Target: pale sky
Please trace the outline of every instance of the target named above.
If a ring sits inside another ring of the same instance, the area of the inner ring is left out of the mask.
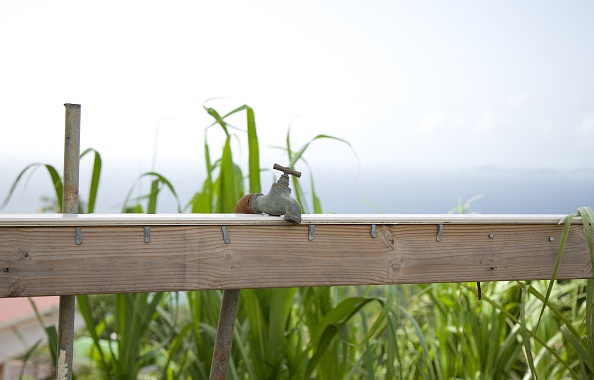
[[[390,168],[470,168],[479,166],[567,170],[594,166],[594,1],[299,1],[35,1],[3,0],[0,4],[0,168],[0,193],[2,197],[19,170],[30,162],[49,162],[62,167],[65,102],[82,104],[82,148],[93,147],[100,151],[105,161],[105,176],[115,167],[137,173],[150,170],[158,128],[157,162],[189,168],[202,167],[204,129],[212,120],[201,108],[204,101],[215,96],[229,99],[210,103],[224,112],[246,103],[254,108],[262,147],[261,162],[264,167],[283,159],[268,146],[283,145],[288,126],[292,124],[292,138],[296,146],[321,133],[342,137],[352,143],[363,171],[380,167],[389,174]],[[340,143],[322,142],[313,145],[308,160],[313,168],[324,165],[357,166],[357,159]],[[208,136],[216,147],[217,132]],[[243,117],[234,123],[243,128]]]

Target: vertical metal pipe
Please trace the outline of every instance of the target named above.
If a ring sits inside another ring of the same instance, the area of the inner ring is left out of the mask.
[[[209,380],[219,380],[226,379],[228,368],[228,363],[230,358],[233,339],[234,329],[237,313],[237,309],[240,291],[240,289],[228,289],[223,291],[223,296],[222,300],[213,355]]]
[[[64,180],[62,206],[62,212],[65,214],[78,214],[79,170],[80,142],[80,126],[81,106],[77,104],[65,104],[65,135],[64,158]],[[72,380],[73,353],[74,319],[75,315],[75,295],[60,296],[59,311],[58,336],[58,347],[56,369],[57,370],[56,377],[59,380]]]

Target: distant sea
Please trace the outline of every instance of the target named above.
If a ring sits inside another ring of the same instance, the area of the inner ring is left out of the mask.
[[[490,213],[516,213],[520,214],[539,213],[565,214],[575,212],[579,206],[594,206],[594,171],[588,169],[567,171],[543,170],[507,170],[485,167],[481,168],[448,171],[440,170],[405,170],[388,168],[382,171],[335,171],[330,168],[313,171],[315,188],[325,213],[446,213],[456,206],[458,202],[464,203],[474,197],[474,201],[470,205],[469,212]],[[100,187],[96,211],[100,213],[120,213],[123,200],[139,173],[117,172],[105,170]],[[53,196],[48,175],[40,169],[32,178],[26,190],[23,184],[18,188],[9,204],[0,213],[34,213],[40,208],[42,195]],[[159,171],[173,183],[184,207],[205,178],[198,173],[190,177],[184,168],[165,167]],[[177,208],[173,197],[164,189],[163,197],[159,200],[158,213],[174,213]],[[309,176],[305,172],[303,178],[299,180],[307,194],[307,202],[311,207],[310,185]],[[267,192],[273,180],[273,174],[263,173],[263,193]],[[9,186],[4,175],[0,189],[0,199],[4,199]],[[86,178],[81,175],[81,198],[86,199]],[[148,189],[148,185],[144,185],[144,189],[134,191],[135,196]]]

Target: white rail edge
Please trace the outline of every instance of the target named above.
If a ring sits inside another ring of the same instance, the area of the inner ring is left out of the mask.
[[[0,214],[0,227],[17,227],[84,226],[125,226],[148,225],[176,225],[181,226],[204,225],[277,225],[290,224],[281,217],[275,216],[247,214],[80,214],[76,215],[58,214]],[[303,214],[301,224],[376,224],[380,225],[401,224],[558,224],[563,223],[567,215],[561,214]],[[574,216],[572,224],[581,224],[581,218]]]

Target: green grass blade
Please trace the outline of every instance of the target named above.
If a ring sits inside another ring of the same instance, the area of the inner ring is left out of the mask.
[[[90,334],[94,344],[94,346],[98,353],[102,364],[104,369],[108,370],[109,367],[100,342],[100,336],[98,335],[98,331],[97,324],[93,317],[93,311],[90,304],[88,295],[76,295],[78,309],[80,314],[83,318],[87,327],[87,332]]]
[[[594,280],[588,279],[586,287],[586,306],[585,304],[586,312],[586,316],[585,320],[586,324],[586,334],[588,345],[588,349],[590,353],[590,357],[594,357]]]
[[[527,361],[533,378],[538,380],[534,363],[534,359],[532,353],[532,348],[530,342],[529,330],[526,321],[526,298],[530,284],[527,287],[523,289],[521,301],[520,316],[521,333]]]
[[[233,213],[235,206],[241,195],[238,192],[238,181],[241,182],[241,177],[237,179],[236,172],[236,168],[232,159],[232,153],[230,145],[230,139],[229,136],[226,140],[220,165],[220,170],[218,182],[218,199],[216,212],[221,213]]]
[[[576,352],[581,362],[585,364],[591,372],[594,372],[594,358],[591,352],[589,352],[586,346],[580,341],[580,336],[576,337],[575,335],[570,332],[566,325],[561,325],[560,330],[565,338]]]
[[[283,346],[285,328],[297,290],[296,288],[287,288],[283,289],[270,289],[270,306],[268,318],[269,322],[268,331],[267,356],[269,361],[275,362],[274,358],[278,357],[283,352],[278,348]]]
[[[156,177],[159,181],[159,182],[167,187],[174,197],[176,201],[177,205],[177,213],[181,212],[181,206],[178,195],[177,194],[173,185],[169,180],[160,174],[156,172],[147,172],[146,175],[152,176]]]
[[[181,206],[179,198],[172,183],[162,175],[156,172],[146,172],[142,174],[135,180],[128,193],[124,201],[123,208],[123,212],[134,212],[139,211],[139,205],[129,206],[130,198],[138,183],[145,177],[154,177],[154,179],[151,183],[151,190],[149,194],[136,198],[139,200],[144,198],[148,199],[149,203],[147,210],[148,213],[152,213],[156,212],[156,198],[159,193],[161,188],[160,185],[165,185],[174,197],[177,205],[177,212],[181,212]],[[155,186],[155,180],[157,183]]]
[[[52,180],[60,211],[62,211],[62,207],[63,187],[62,179],[57,171],[52,165],[47,164],[43,166],[45,166]]]
[[[393,313],[392,308],[396,299],[395,287],[391,286],[387,286],[387,296],[385,301],[379,314],[377,315],[373,324],[369,330],[365,335],[364,340],[369,340],[378,338],[381,333],[385,330],[386,325],[390,322],[389,319],[390,315]]]
[[[351,144],[347,141],[343,139],[336,137],[328,135],[323,134],[319,134],[312,139],[303,146],[302,146],[300,150],[290,156],[290,166],[292,167],[300,160],[307,149],[313,142],[322,139],[329,139],[338,141],[343,143],[347,145],[351,150],[356,157],[357,157],[356,153]],[[287,149],[291,148],[287,143]],[[288,137],[287,140],[288,143]]]
[[[312,357],[309,361],[307,367],[306,373],[304,378],[309,379],[317,367],[326,351],[333,341],[338,332],[338,329],[336,325],[330,325],[325,329],[320,337],[314,353]]]
[[[207,129],[217,124],[219,124],[224,130],[227,136],[229,136],[228,129],[226,128],[233,128],[238,129],[233,127],[224,121],[227,117],[244,110],[248,110],[252,108],[245,104],[233,110],[222,116],[218,112],[212,108],[206,107],[204,104],[203,107],[207,112],[210,115],[216,120],[205,129]]]
[[[528,329],[527,331],[536,342],[541,345],[564,367],[570,372],[573,378],[576,378],[577,376],[571,365],[566,362],[555,349],[549,346],[537,335]],[[488,295],[484,294],[480,301],[488,303],[494,307],[500,312],[506,316],[511,322],[515,324],[519,324],[520,322],[517,317],[510,312],[508,305],[503,305],[493,300],[488,296]],[[476,294],[477,290],[473,287],[468,287],[467,285],[463,285],[467,290]]]
[[[313,202],[313,213],[315,214],[319,214],[323,213],[322,209],[321,202],[315,190],[313,176],[310,178],[311,184],[311,190]]]
[[[247,127],[248,143],[249,155],[248,159],[249,175],[249,193],[261,193],[260,170],[259,147],[254,111],[251,107],[247,107]]]
[[[31,297],[28,297],[29,302],[34,311],[36,318],[45,331],[49,349],[52,357],[52,363],[55,365],[57,358],[57,348],[58,344],[56,327],[53,325],[49,326],[45,326],[43,319],[37,308],[35,303]]]
[[[205,181],[202,192],[197,192],[190,201],[186,208],[190,207],[191,213],[211,213],[211,209],[212,205],[210,200],[209,189],[205,189],[211,186]]]
[[[584,233],[589,250],[591,258],[591,264],[594,270],[594,243],[593,239],[592,230],[594,227],[594,214],[593,210],[589,207],[579,207],[578,210],[578,215],[582,218],[582,222]]]
[[[214,184],[212,175],[214,170],[214,167],[211,162],[210,154],[210,150],[209,146],[207,142],[206,133],[205,134],[205,142],[204,147],[207,178],[204,184],[202,192],[206,199],[202,201],[202,204],[206,203],[208,206],[204,208],[203,212],[208,213],[214,212],[213,205],[214,207]]]
[[[293,152],[291,147],[291,143],[290,134],[291,128],[289,125],[289,128],[288,128],[285,140],[286,146],[286,151],[289,161],[289,165],[294,162],[293,157]]]
[[[12,197],[16,188],[20,182],[23,176],[29,169],[33,169],[32,171],[36,170],[38,166],[43,165],[38,163],[34,163],[27,166],[18,174],[5,198],[0,209],[0,210],[4,208],[8,203]]]
[[[312,343],[314,347],[318,345],[319,340],[327,327],[336,324],[345,322],[348,320],[366,305],[369,303],[377,300],[376,298],[358,297],[350,297],[343,300],[320,320],[312,337]]]
[[[536,325],[535,331],[537,331],[541,321],[543,315],[548,303],[550,296],[562,258],[569,233],[570,226],[572,221],[575,214],[571,214],[566,216],[560,244],[558,250],[554,267],[551,279],[549,283],[542,308]]]
[[[25,371],[27,367],[27,363],[29,359],[35,352],[42,342],[41,338],[40,340],[36,341],[24,354],[21,359],[22,362],[20,366],[21,366],[18,377],[19,380],[26,379],[24,376]]]
[[[218,124],[219,124],[228,138],[229,134],[227,127],[227,124],[220,115],[217,111],[212,108],[208,107],[204,107],[208,114],[212,116],[216,120],[211,126]]]
[[[377,365],[377,361],[374,357],[372,348],[369,338],[364,341],[365,348],[364,359],[364,366],[366,370],[366,378],[371,380],[375,380],[375,366]],[[368,318],[366,314],[362,311],[360,311],[361,320],[362,332],[367,336],[369,332],[367,320]]]
[[[91,181],[89,193],[87,213],[94,213],[95,205],[98,192],[99,185],[102,165],[102,161],[99,152],[91,148],[87,148],[80,156],[81,160],[87,153],[94,153],[94,157],[93,168],[91,177]]]
[[[422,352],[422,364],[421,368],[423,369],[422,373],[424,378],[429,378],[434,379],[436,377],[431,364],[431,357],[429,353],[429,350],[426,339],[418,323],[413,316],[409,313],[404,308],[400,306],[399,308],[401,313],[407,318],[412,325],[416,333],[420,343]]]
[[[0,210],[4,208],[8,203],[13,195],[16,188],[20,182],[25,173],[32,169],[31,176],[38,167],[44,166],[48,172],[52,181],[58,205],[60,212],[62,209],[62,202],[63,186],[61,178],[58,172],[52,165],[46,164],[37,163],[33,163],[25,167],[17,176],[5,198],[1,207],[0,206]]]
[[[160,189],[159,186],[159,180],[156,179],[152,181],[151,185],[151,189],[149,195],[147,209],[147,213],[150,214],[155,214],[157,209],[157,200]]]

